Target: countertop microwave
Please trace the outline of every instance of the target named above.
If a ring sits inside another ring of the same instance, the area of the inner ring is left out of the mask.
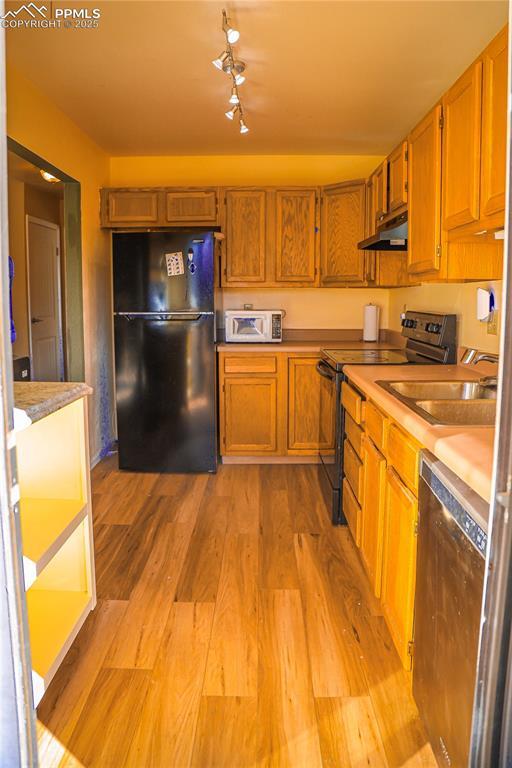
[[[284,310],[226,310],[224,314],[225,326],[225,342],[251,343],[282,342],[282,321],[285,314]]]

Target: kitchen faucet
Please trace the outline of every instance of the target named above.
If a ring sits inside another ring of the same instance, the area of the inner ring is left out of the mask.
[[[497,363],[499,362],[499,357],[497,354],[481,352],[473,348],[467,348],[461,358],[461,363],[466,364],[476,364],[481,361]],[[496,387],[498,382],[497,376],[485,376],[480,379],[479,383],[485,387]]]

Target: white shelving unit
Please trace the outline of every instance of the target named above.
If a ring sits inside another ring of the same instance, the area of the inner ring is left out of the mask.
[[[90,611],[96,603],[92,533],[92,520],[86,398],[82,397],[29,426],[17,434],[17,452],[24,573],[31,649],[34,705],[37,705]]]

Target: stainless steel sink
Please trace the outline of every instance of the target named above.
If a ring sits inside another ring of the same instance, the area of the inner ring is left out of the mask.
[[[478,381],[377,381],[380,386],[402,402],[431,424],[444,425],[492,426],[495,422],[496,412],[496,388],[484,385]]]
[[[417,400],[421,399],[444,400],[468,400],[483,399],[496,400],[496,388],[485,386],[476,381],[394,381],[392,382],[378,382],[381,386],[393,394],[397,393],[405,397]]]
[[[434,423],[450,425],[494,426],[496,414],[496,401],[491,399],[481,400],[474,399],[458,400],[416,400],[415,405],[419,414],[421,410],[434,419]]]

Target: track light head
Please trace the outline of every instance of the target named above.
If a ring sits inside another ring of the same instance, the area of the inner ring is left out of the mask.
[[[236,113],[237,113],[239,109],[238,105],[236,105],[230,110],[226,112],[225,111],[225,115],[229,120],[233,120]]]
[[[240,132],[241,134],[245,134],[249,132],[249,129],[245,123],[242,117],[240,117],[239,126],[240,124]]]
[[[238,86],[242,85],[245,81],[246,77],[240,74],[236,74],[238,75],[235,75],[234,80],[237,86]]]
[[[230,99],[229,98],[229,103],[234,105],[238,105],[240,102],[236,86],[233,86]]]
[[[232,44],[236,43],[239,39],[240,35],[239,31],[233,28],[228,18],[225,10],[223,10],[223,30],[229,43]]]
[[[230,59],[230,54],[226,51],[222,52],[217,58],[212,61],[212,63],[217,69],[222,70],[224,67],[226,61]]]

